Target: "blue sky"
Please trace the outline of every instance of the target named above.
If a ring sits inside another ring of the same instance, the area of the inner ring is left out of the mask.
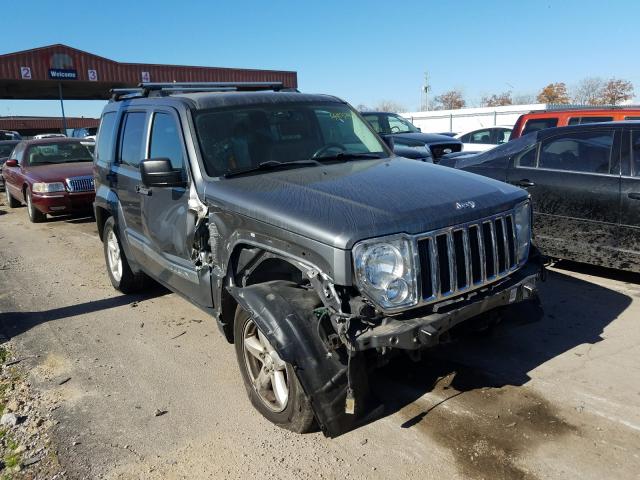
[[[564,81],[570,86],[587,76],[618,77],[633,81],[640,96],[640,70],[635,59],[640,46],[637,23],[640,16],[640,2],[631,0],[591,1],[431,1],[325,0],[312,2],[280,0],[264,1],[170,1],[138,2],[114,0],[89,4],[75,1],[23,0],[5,4],[0,54],[57,43],[67,44],[117,61],[296,70],[302,91],[336,94],[352,103],[372,106],[384,99],[396,101],[411,111],[418,108],[424,71],[429,71],[434,96],[453,87],[462,89],[470,105],[477,104],[483,95],[510,90],[515,94],[534,94],[549,82]],[[0,115],[59,115],[58,102],[0,101]],[[98,116],[103,102],[71,102],[66,102],[67,115]]]

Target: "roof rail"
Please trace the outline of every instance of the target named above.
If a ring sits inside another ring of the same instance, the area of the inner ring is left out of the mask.
[[[590,110],[615,110],[636,109],[640,109],[640,105],[594,105],[572,104],[549,104],[545,109],[532,110],[531,113],[542,113],[552,111],[563,111],[567,110],[571,111]]]
[[[282,82],[165,82],[148,82],[138,84],[137,88],[121,88],[111,89],[110,92],[112,94],[111,101],[115,101],[133,98],[139,98],[161,96],[178,93],[211,92],[254,91],[261,91],[265,90],[278,91],[298,91],[295,89],[285,88]]]

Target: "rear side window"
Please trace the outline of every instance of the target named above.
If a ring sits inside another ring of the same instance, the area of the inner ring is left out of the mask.
[[[121,131],[120,152],[119,161],[130,166],[138,167],[142,159],[143,139],[146,116],[146,112],[127,112],[124,117]]]
[[[523,136],[529,133],[537,131],[544,129],[556,127],[558,123],[558,118],[540,118],[538,119],[531,119],[527,121],[522,134]]]
[[[542,143],[539,159],[539,168],[590,173],[597,173],[606,174],[610,173],[610,161],[613,142],[613,131],[600,131],[576,132],[551,138]]]
[[[115,112],[107,112],[102,117],[98,133],[96,147],[96,158],[99,160],[110,161],[111,153],[111,143],[113,139],[113,135],[115,126],[116,114]]]
[[[640,177],[640,131],[636,130],[632,132],[632,175],[636,177]]]
[[[516,159],[515,165],[518,167],[535,168],[536,164],[537,144],[531,147],[520,154]]]
[[[625,120],[632,120],[636,121],[640,120],[640,116],[625,116]]]
[[[613,121],[613,117],[609,116],[587,116],[583,117],[573,117],[569,119],[568,125],[574,125],[592,123],[606,122]]]
[[[183,146],[176,121],[172,115],[165,113],[156,113],[154,116],[151,133],[151,141],[149,158],[169,158],[174,169],[182,169],[184,164]]]

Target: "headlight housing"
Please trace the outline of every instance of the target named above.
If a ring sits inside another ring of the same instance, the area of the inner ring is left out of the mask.
[[[65,187],[62,182],[54,182],[52,183],[34,183],[32,187],[32,191],[36,193],[42,193],[65,192]]]
[[[363,241],[354,246],[353,254],[356,282],[363,293],[384,310],[392,310],[414,306],[417,302],[417,284],[415,259],[412,240],[403,236],[396,236]]]
[[[531,242],[531,220],[532,216],[530,202],[528,200],[515,207],[514,214],[517,244],[516,249],[518,264],[524,263],[527,259]]]

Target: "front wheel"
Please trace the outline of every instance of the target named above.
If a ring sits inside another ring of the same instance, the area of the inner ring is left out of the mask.
[[[277,425],[297,433],[304,433],[310,431],[314,423],[314,415],[310,402],[303,389],[292,366],[281,359],[266,337],[259,329],[256,324],[244,310],[238,306],[235,317],[234,332],[236,355],[247,393],[254,407],[268,420]]]
[[[103,246],[106,265],[109,278],[114,288],[124,293],[135,293],[144,287],[145,276],[143,272],[135,273],[131,270],[116,230],[114,218],[110,216],[105,223],[103,233]]]
[[[25,191],[25,195],[27,207],[28,214],[29,218],[32,223],[40,223],[46,220],[46,214],[37,209],[33,204],[32,199],[31,191],[28,187]]]
[[[5,191],[6,201],[9,208],[16,208],[20,206],[20,202],[11,195],[9,191],[8,187],[5,182]]]

